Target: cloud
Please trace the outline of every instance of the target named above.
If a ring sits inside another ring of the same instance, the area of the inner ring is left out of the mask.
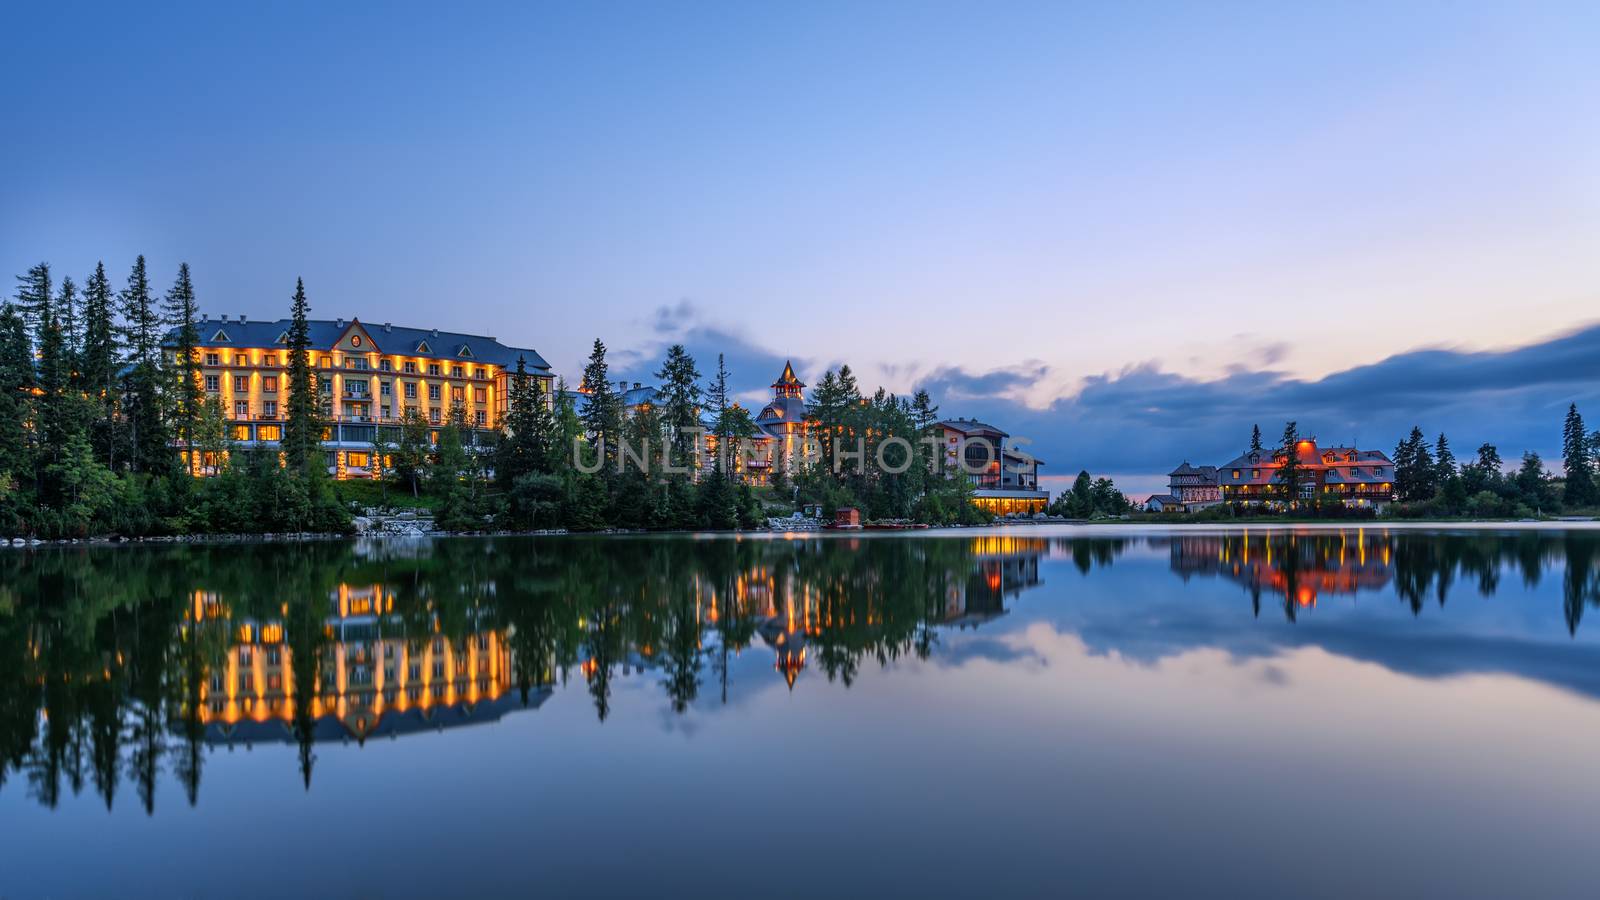
[[[765,340],[748,336],[740,330],[721,327],[707,322],[702,312],[688,299],[659,307],[652,316],[652,331],[657,337],[643,347],[612,352],[610,362],[615,379],[655,384],[655,375],[668,348],[675,343],[682,343],[695,360],[702,375],[702,384],[708,383],[715,374],[718,353],[723,355],[734,394],[747,402],[764,401],[770,394],[769,385],[781,374],[785,362],[791,360],[804,378],[811,369],[811,359],[801,356],[789,357],[768,347]],[[772,335],[773,343],[782,343],[782,335]]]
[[[1044,475],[1068,476],[1083,468],[1097,474],[1153,476],[1181,462],[1222,463],[1244,450],[1254,424],[1273,442],[1287,420],[1321,441],[1389,450],[1417,424],[1432,438],[1446,432],[1458,457],[1471,457],[1480,443],[1494,443],[1508,462],[1533,449],[1558,469],[1562,417],[1572,401],[1600,420],[1600,324],[1521,347],[1487,352],[1435,347],[1413,350],[1315,379],[1301,379],[1275,368],[1292,350],[1286,343],[1236,335],[1240,362],[1213,378],[1180,375],[1151,359],[1076,380],[1059,366],[1032,360],[1003,368],[974,371],[958,365],[929,366],[925,361],[858,361],[857,369],[897,382],[890,389],[927,389],[946,416],[969,416],[991,422],[1030,442],[1029,451],[1047,462]],[[819,356],[792,355],[782,328],[752,334],[713,323],[688,299],[656,309],[651,323],[656,339],[640,349],[612,354],[617,377],[651,383],[667,345],[684,342],[708,380],[719,352],[724,354],[737,396],[749,403],[760,403],[786,360],[792,360],[802,378],[815,384],[823,368],[838,365]],[[1352,328],[1383,326],[1332,317],[1329,324]]]
[[[1569,402],[1600,412],[1600,326],[1591,326],[1549,340],[1509,350],[1419,349],[1308,381],[1272,369],[1236,370],[1210,380],[1166,372],[1153,360],[1084,379],[1075,393],[1061,395],[1041,408],[1018,399],[1056,374],[1044,365],[973,373],[959,368],[940,369],[919,383],[944,404],[945,414],[975,415],[1034,441],[1030,451],[1055,464],[1054,475],[1084,467],[1095,473],[1161,473],[1185,459],[1199,463],[1222,463],[1245,448],[1252,425],[1259,424],[1270,442],[1289,420],[1324,442],[1357,442],[1361,447],[1389,450],[1417,424],[1431,437],[1442,431],[1449,434],[1458,457],[1470,457],[1480,442],[1495,443],[1507,460],[1533,449],[1557,467],[1562,419]],[[1262,362],[1281,357],[1282,350],[1274,347],[1261,355]]]

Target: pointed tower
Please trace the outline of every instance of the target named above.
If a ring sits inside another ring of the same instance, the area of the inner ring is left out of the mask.
[[[790,362],[786,361],[784,369],[779,379],[771,385],[774,392],[774,399],[793,397],[800,398],[806,385],[797,378]]]

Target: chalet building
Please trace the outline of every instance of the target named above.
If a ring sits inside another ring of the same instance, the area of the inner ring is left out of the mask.
[[[1145,502],[1145,510],[1155,512],[1193,512],[1223,502],[1215,466],[1193,466],[1187,460],[1169,474],[1169,491],[1165,494],[1154,495]]]
[[[957,418],[936,423],[944,447],[946,471],[965,473],[974,485],[974,503],[984,510],[998,515],[1043,513],[1048,501],[1048,492],[1038,488],[1038,468],[1042,462],[1012,445],[1009,434],[991,425],[972,419]]]
[[[1394,463],[1381,451],[1339,447],[1319,448],[1314,439],[1299,441],[1294,451],[1305,475],[1297,500],[1308,501],[1320,496],[1338,498],[1345,506],[1381,509],[1394,499]],[[1217,476],[1223,502],[1253,505],[1281,505],[1290,499],[1279,475],[1280,463],[1271,455],[1246,453],[1218,467]]]
[[[372,478],[382,470],[382,460],[373,452],[375,443],[398,444],[401,421],[409,414],[421,415],[431,426],[447,423],[453,409],[461,407],[472,430],[472,444],[488,444],[488,435],[507,411],[510,379],[521,359],[529,376],[548,392],[552,376],[548,363],[533,349],[510,347],[491,337],[391,325],[369,326],[356,319],[311,320],[309,361],[317,380],[321,411],[326,426],[322,443],[329,472],[339,478]],[[259,321],[219,319],[201,318],[198,354],[204,393],[224,406],[231,440],[242,446],[277,451],[288,406],[289,320]],[[190,460],[191,469],[203,474],[215,468],[216,460]],[[164,346],[175,362],[176,333],[167,334]]]

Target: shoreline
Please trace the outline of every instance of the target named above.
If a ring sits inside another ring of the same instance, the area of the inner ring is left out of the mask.
[[[330,541],[412,541],[439,538],[602,537],[722,537],[775,539],[943,536],[1014,529],[1049,529],[1053,532],[1093,531],[1102,536],[1127,531],[1180,532],[1317,531],[1375,530],[1384,531],[1543,531],[1600,530],[1600,519],[1563,520],[1464,520],[1258,521],[1247,524],[1219,522],[1139,522],[1119,520],[1032,522],[1024,521],[968,526],[943,526],[906,530],[788,530],[767,528],[743,530],[609,530],[584,532],[564,530],[446,532],[436,531],[416,534],[370,533],[205,534],[122,538],[113,536],[67,539],[0,538],[0,550],[74,547],[112,547],[185,544],[280,544]]]

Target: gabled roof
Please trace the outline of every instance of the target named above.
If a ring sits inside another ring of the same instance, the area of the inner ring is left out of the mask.
[[[994,426],[976,420],[959,418],[944,420],[937,423],[936,426],[966,434],[973,434],[986,431],[994,433],[1003,437],[1009,437],[1008,433]]]
[[[389,325],[373,326],[356,319],[344,320],[309,320],[307,324],[311,349],[321,351],[332,349],[352,326],[359,322],[374,344],[372,352],[430,357],[445,360],[470,359],[514,369],[519,357],[525,359],[528,368],[540,374],[549,373],[549,363],[534,349],[507,346],[493,337]],[[200,323],[200,333],[210,338],[216,334],[213,328],[226,332],[231,347],[278,350],[286,345],[290,319],[252,321],[232,320],[222,322],[208,318]],[[175,346],[177,329],[171,329],[162,341],[165,346]]]

